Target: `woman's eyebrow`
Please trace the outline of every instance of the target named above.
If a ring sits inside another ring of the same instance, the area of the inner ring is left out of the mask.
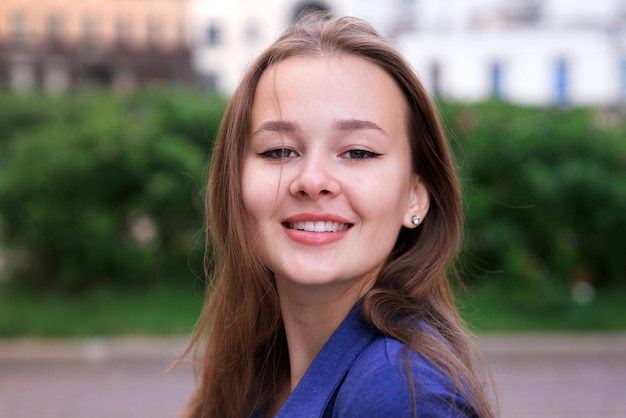
[[[386,134],[386,132],[378,125],[372,121],[356,119],[347,119],[343,120],[335,120],[333,123],[333,129],[341,131],[367,130],[376,130]]]
[[[252,136],[255,136],[265,131],[276,132],[286,132],[288,133],[299,132],[300,130],[299,126],[295,122],[280,120],[271,120],[263,122],[253,134]]]
[[[379,125],[371,121],[356,119],[343,119],[339,120],[335,120],[332,124],[332,129],[339,131],[371,130],[379,131],[384,134],[387,134]],[[280,120],[270,120],[262,123],[255,131],[252,136],[255,136],[265,131],[287,133],[300,132],[300,128],[298,124],[292,121]]]

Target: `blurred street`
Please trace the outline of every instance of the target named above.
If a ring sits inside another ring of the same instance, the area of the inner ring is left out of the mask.
[[[183,365],[167,373],[168,366],[185,345],[185,339],[149,338],[135,338],[56,341],[28,340],[0,340],[0,418],[145,418],[169,418],[177,416],[193,389],[193,375],[188,365]],[[558,334],[534,335],[517,334],[513,335],[491,335],[483,337],[481,344],[492,367],[499,391],[502,418],[626,418],[626,334]]]
[[[491,366],[499,393],[502,418],[626,418],[626,334],[616,334],[519,335],[483,337],[483,350]]]

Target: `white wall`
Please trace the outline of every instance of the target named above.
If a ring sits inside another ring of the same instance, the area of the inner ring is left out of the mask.
[[[502,69],[502,99],[527,104],[552,104],[556,98],[556,64],[559,59],[566,60],[568,71],[568,99],[571,104],[610,104],[618,101],[624,80],[620,80],[620,56],[626,56],[626,21],[622,32],[610,32],[606,29],[615,23],[626,10],[626,0],[543,0],[541,18],[530,26],[511,21],[511,15],[525,0],[458,0],[320,0],[336,14],[357,16],[366,19],[384,35],[392,38],[414,66],[427,86],[433,89],[432,64],[438,63],[440,70],[440,94],[446,98],[467,101],[487,99],[492,95],[491,67],[497,61]],[[256,55],[282,32],[292,21],[295,8],[306,2],[299,0],[193,0],[191,20],[195,42],[194,65],[201,74],[218,76],[218,90],[230,95],[238,83],[242,73]],[[206,29],[212,23],[221,28],[221,42],[213,48],[206,43]],[[415,29],[410,33],[398,33],[399,24],[409,20]]]
[[[440,67],[440,92],[442,97],[464,101],[475,101],[489,98],[492,94],[491,67],[494,62],[500,62],[502,70],[502,99],[509,101],[527,104],[550,104],[556,101],[556,62],[562,58],[568,65],[568,101],[573,104],[599,104],[615,102],[619,99],[619,60],[607,38],[594,31],[565,31],[549,30],[520,30],[480,32],[421,33],[406,35],[398,40],[398,45],[420,75],[429,91],[435,90],[430,67],[436,62]]]

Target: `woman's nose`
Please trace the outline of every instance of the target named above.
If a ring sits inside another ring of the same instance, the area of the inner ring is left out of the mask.
[[[317,199],[321,197],[335,195],[339,193],[340,188],[332,162],[329,157],[318,155],[310,155],[302,158],[296,169],[296,173],[290,184],[290,193],[299,198]]]

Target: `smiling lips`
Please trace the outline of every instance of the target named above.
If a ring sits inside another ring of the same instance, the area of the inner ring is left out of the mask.
[[[286,233],[290,238],[300,243],[310,245],[322,245],[331,243],[339,240],[345,236],[353,224],[340,220],[331,219],[313,220],[309,217],[305,218],[302,216],[290,219],[282,223]]]
[[[284,224],[286,228],[291,229],[310,232],[339,232],[347,229],[352,225],[350,224],[330,221],[303,221],[301,222],[285,222]]]

